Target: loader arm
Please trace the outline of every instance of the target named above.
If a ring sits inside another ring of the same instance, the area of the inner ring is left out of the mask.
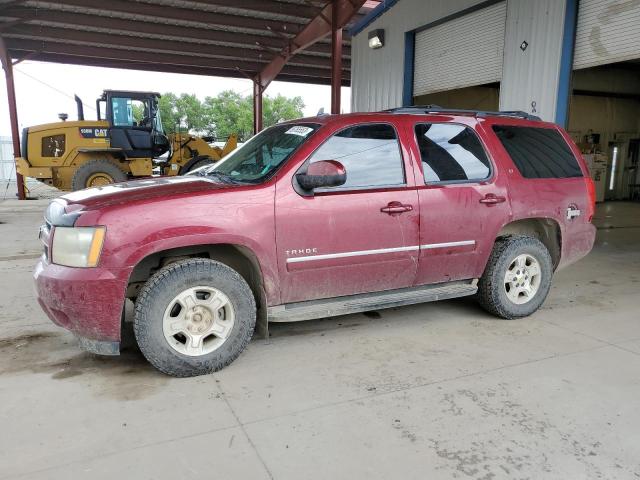
[[[222,147],[221,157],[225,157],[229,153],[237,148],[237,134],[231,134],[228,138],[223,148]]]

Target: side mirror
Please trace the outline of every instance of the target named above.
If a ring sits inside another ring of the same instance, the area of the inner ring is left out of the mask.
[[[318,188],[327,187],[333,187],[342,185],[347,181],[347,176],[345,168],[340,162],[333,160],[324,160],[316,162],[310,164],[306,172],[296,174],[296,179],[301,188],[307,191],[311,191]]]

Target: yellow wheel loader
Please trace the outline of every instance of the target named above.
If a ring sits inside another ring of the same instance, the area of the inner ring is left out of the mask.
[[[83,104],[77,96],[78,121],[66,121],[66,114],[59,115],[62,121],[25,128],[22,137],[22,157],[17,159],[17,171],[25,177],[32,177],[61,190],[76,190],[124,181],[131,178],[151,176],[155,173],[170,176],[184,174],[194,169],[217,161],[237,147],[237,136],[230,136],[223,148],[209,146],[205,138],[183,133],[164,135],[158,107],[159,93],[105,90],[100,98],[96,99],[97,120],[84,120]],[[104,119],[100,112],[105,111]]]

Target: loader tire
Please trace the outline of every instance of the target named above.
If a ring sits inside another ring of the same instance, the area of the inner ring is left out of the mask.
[[[127,175],[116,165],[109,160],[101,159],[94,159],[86,162],[77,169],[73,176],[72,183],[72,190],[75,191],[87,188],[97,187],[115,183],[122,182],[127,180]]]
[[[203,166],[213,164],[214,160],[207,156],[196,156],[187,162],[180,170],[180,174],[183,175]]]

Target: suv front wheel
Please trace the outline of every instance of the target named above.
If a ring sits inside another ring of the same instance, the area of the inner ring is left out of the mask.
[[[478,287],[477,299],[484,309],[493,314],[506,319],[513,319],[527,316],[537,311],[546,298],[550,288],[553,271],[552,260],[548,250],[542,242],[535,238],[527,236],[512,236],[497,240],[495,244],[484,273],[479,282]]]
[[[237,358],[251,339],[256,321],[256,305],[251,289],[243,278],[233,269],[219,262],[202,258],[177,261],[161,269],[146,282],[137,299],[134,318],[134,332],[140,350],[150,363],[159,370],[172,376],[185,377],[207,374],[221,369]]]

